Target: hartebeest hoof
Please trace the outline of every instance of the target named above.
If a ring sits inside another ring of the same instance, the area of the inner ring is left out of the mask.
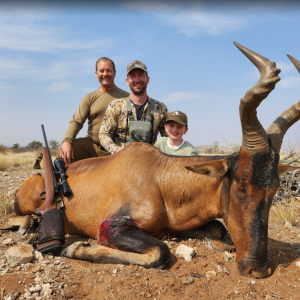
[[[82,242],[78,241],[80,242],[76,242],[69,246],[61,252],[61,256],[72,259],[74,258],[75,252],[77,250],[81,247],[91,246],[90,245],[90,243]]]
[[[17,235],[20,236],[24,236],[26,234],[32,233],[34,230],[34,220],[32,216],[28,215],[26,215],[23,219],[20,225]]]

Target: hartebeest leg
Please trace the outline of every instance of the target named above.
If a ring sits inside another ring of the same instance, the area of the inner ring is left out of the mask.
[[[159,268],[161,269],[165,267],[169,261],[170,253],[168,246],[164,243],[152,237],[138,229],[134,228],[127,228],[110,238],[110,245],[118,249],[112,249],[112,248],[100,245],[95,245],[91,246],[88,244],[80,242],[75,243],[67,248],[62,252],[62,256],[83,260],[88,260],[100,263],[114,263],[133,264],[142,266],[146,268]]]
[[[214,220],[206,224],[201,227],[191,231],[187,231],[181,232],[176,235],[177,237],[196,238],[202,239],[203,238],[217,239],[222,240],[225,236],[227,232],[227,230],[223,224],[219,221],[218,220]]]

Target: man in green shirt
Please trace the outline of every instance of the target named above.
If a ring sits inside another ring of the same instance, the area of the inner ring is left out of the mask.
[[[187,123],[188,125],[188,120],[186,114],[180,111],[175,111],[168,114],[166,121],[165,128],[168,137],[163,137],[158,140],[154,145],[162,151],[169,155],[184,156],[198,156],[198,151],[188,142],[183,140],[183,136],[188,130]]]
[[[117,87],[114,82],[116,71],[114,62],[110,59],[106,57],[102,57],[96,61],[96,71],[95,73],[101,85],[99,89],[85,96],[80,103],[78,108],[70,122],[61,145],[57,152],[56,156],[62,158],[67,163],[92,157],[98,157],[109,154],[100,146],[98,135],[101,124],[107,107],[111,101],[120,98],[127,97],[129,93]],[[88,127],[87,136],[83,138],[75,138],[85,123],[86,119],[88,119]]]

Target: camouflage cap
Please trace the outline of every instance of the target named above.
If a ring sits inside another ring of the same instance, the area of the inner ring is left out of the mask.
[[[131,71],[136,68],[144,70],[145,72],[149,72],[147,70],[146,64],[145,66],[144,62],[138,60],[134,60],[134,61],[128,64],[127,69],[127,76],[130,72]]]
[[[173,111],[175,112],[171,112],[167,115],[166,124],[169,121],[173,121],[181,125],[187,126],[188,122],[187,115],[180,111]]]

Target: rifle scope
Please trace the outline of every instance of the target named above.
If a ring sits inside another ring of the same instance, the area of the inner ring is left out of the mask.
[[[54,164],[57,170],[60,175],[61,179],[61,183],[58,185],[62,186],[63,191],[63,195],[66,197],[68,197],[72,194],[69,188],[69,186],[66,179],[68,178],[67,174],[64,172],[64,168],[65,164],[63,160],[64,159],[58,158],[56,160],[55,158]]]

